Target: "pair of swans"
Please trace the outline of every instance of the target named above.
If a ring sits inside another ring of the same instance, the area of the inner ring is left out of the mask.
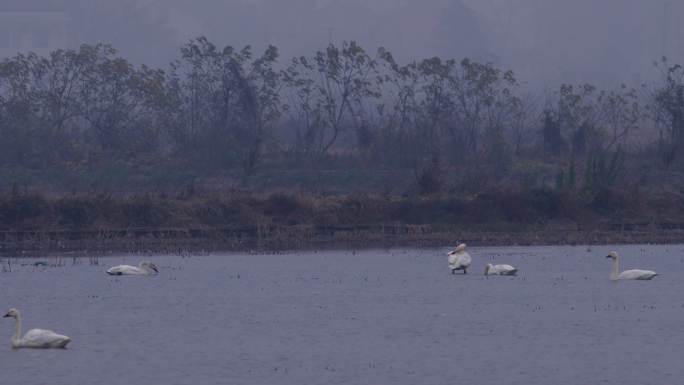
[[[448,263],[453,275],[457,270],[462,270],[464,274],[467,274],[467,270],[472,262],[472,258],[466,250],[466,244],[462,243],[452,251],[448,253]],[[510,265],[504,264],[499,264],[495,265],[488,263],[485,268],[484,275],[488,276],[492,275],[511,276],[517,274],[517,269]]]
[[[22,338],[21,333],[22,326],[20,313],[16,308],[11,308],[4,317],[7,318],[15,318],[15,330],[11,340],[11,345],[13,349],[24,348],[34,348],[38,349],[57,348],[66,348],[66,346],[71,340],[68,336],[62,335],[49,330],[41,329],[30,329]]]
[[[138,266],[124,265],[120,265],[112,267],[105,272],[110,275],[147,275],[158,274],[159,272],[158,267],[154,263],[146,261],[141,261]]]
[[[619,257],[616,251],[612,251],[605,257],[611,259],[612,259],[612,268],[610,274],[610,280],[616,281],[619,280],[650,280],[659,275],[654,271],[637,269],[627,270],[620,272],[619,267]]]
[[[70,337],[56,333],[50,330],[38,329],[30,329],[22,338],[21,333],[22,325],[20,312],[16,309],[12,307],[3,318],[15,318],[15,330],[11,340],[11,344],[12,348],[34,348],[38,349],[59,348],[66,348],[67,344],[71,341]],[[114,275],[145,275],[156,274],[160,271],[154,263],[143,261],[137,266],[123,265],[115,266],[107,270],[107,274]]]

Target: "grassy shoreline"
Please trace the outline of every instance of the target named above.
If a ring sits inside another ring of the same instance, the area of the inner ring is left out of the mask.
[[[474,245],[548,245],[626,243],[684,243],[684,208],[677,202],[653,195],[647,199],[616,193],[609,195],[608,210],[578,196],[551,190],[530,191],[498,191],[469,196],[448,195],[428,196],[347,195],[321,196],[282,193],[258,194],[243,192],[187,197],[145,194],[141,196],[84,195],[47,196],[35,194],[11,194],[0,197],[0,253],[6,254],[66,252],[149,252],[172,253],[184,250],[195,252],[210,251],[287,250],[341,247],[358,248],[404,246],[449,246],[461,241]]]
[[[56,253],[80,253],[102,256],[113,253],[152,253],[169,254],[223,252],[258,252],[346,248],[355,249],[405,247],[450,247],[461,241],[473,246],[524,246],[569,245],[634,244],[678,244],[684,242],[684,230],[626,231],[596,230],[557,230],[512,232],[456,231],[450,232],[436,231],[428,226],[396,229],[388,232],[387,227],[352,229],[319,229],[298,227],[294,228],[274,228],[251,237],[248,233],[258,233],[259,229],[210,229],[126,230],[91,232],[39,232],[1,233],[0,255],[15,256],[26,256]]]

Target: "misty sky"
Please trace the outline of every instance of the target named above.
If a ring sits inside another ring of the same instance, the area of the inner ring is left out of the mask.
[[[332,41],[357,40],[370,51],[384,45],[402,60],[417,59],[435,55],[461,58],[466,56],[495,63],[515,70],[521,80],[536,85],[553,86],[561,82],[590,82],[608,85],[621,82],[634,83],[654,76],[652,62],[665,54],[674,62],[684,63],[684,30],[676,15],[684,15],[684,1],[657,0],[318,0],[120,0],[3,0],[0,4],[0,54],[6,56],[16,52],[18,43],[22,50],[45,46],[46,37],[31,37],[30,27],[50,36],[50,48],[61,45],[75,47],[82,42],[110,42],[133,61],[162,66],[177,55],[178,46],[194,36],[205,35],[219,45],[252,45],[259,50],[269,44],[278,45],[284,57],[311,53]],[[63,40],[57,38],[58,33],[44,31],[60,23],[65,25]],[[19,15],[36,20],[11,23]]]

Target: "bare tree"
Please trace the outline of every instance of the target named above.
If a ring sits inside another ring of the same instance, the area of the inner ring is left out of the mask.
[[[327,154],[343,133],[347,131],[350,123],[358,125],[363,118],[362,112],[369,98],[379,98],[373,78],[376,62],[356,42],[345,42],[340,47],[330,44],[325,51],[318,51],[313,58],[300,57],[295,59],[284,73],[284,79],[290,92],[288,108],[294,118],[302,123],[303,130],[298,134],[304,151],[317,157]]]

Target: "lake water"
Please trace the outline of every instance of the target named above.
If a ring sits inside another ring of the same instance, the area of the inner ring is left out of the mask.
[[[612,247],[469,248],[474,260],[470,275],[451,275],[446,263],[445,249],[346,251],[329,251],[268,255],[230,254],[192,257],[164,256],[145,257],[159,264],[161,275],[150,277],[108,277],[103,271],[109,266],[122,263],[138,264],[139,258],[132,256],[100,258],[100,266],[89,266],[87,258],[75,266],[69,258],[63,267],[34,267],[32,259],[14,260],[11,272],[0,273],[0,312],[15,306],[22,311],[24,331],[37,326],[68,335],[73,339],[67,350],[11,350],[12,319],[0,319],[0,384],[127,384],[413,384],[676,384],[684,379],[684,246],[617,246],[623,268],[650,268],[661,274],[654,281],[609,282],[610,261],[604,257]],[[511,263],[520,269],[517,277],[483,277],[485,262]]]

